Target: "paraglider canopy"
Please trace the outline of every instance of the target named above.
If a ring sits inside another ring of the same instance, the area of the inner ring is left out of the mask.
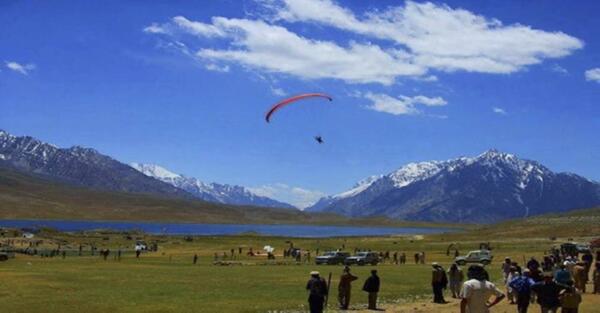
[[[303,99],[317,97],[328,99],[330,101],[334,100],[333,99],[333,98],[326,94],[322,93],[305,93],[307,94],[302,94],[291,97],[283,100],[279,102],[272,106],[266,114],[265,117],[266,122],[269,123],[272,115],[278,110],[287,105]]]

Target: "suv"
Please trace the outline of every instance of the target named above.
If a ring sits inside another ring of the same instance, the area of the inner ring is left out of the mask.
[[[346,252],[330,251],[329,251],[320,256],[316,257],[315,261],[317,265],[324,264],[333,264],[331,265],[339,264],[343,264],[346,258],[350,256],[350,254]]]
[[[454,262],[458,264],[459,265],[464,265],[468,263],[480,263],[484,265],[487,265],[491,263],[493,257],[490,251],[488,250],[474,250],[476,251],[471,251],[465,256],[460,256],[455,258]]]
[[[360,252],[353,256],[349,257],[345,259],[345,264],[348,265],[354,264],[361,265],[369,264],[373,265],[377,265],[379,261],[379,257],[377,253],[373,252]]]

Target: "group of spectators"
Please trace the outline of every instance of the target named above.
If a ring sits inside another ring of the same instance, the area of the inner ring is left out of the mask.
[[[463,281],[465,276],[462,269],[456,264],[452,264],[447,271],[438,263],[432,263],[432,275],[433,303],[447,303],[444,298],[444,290],[449,287],[452,297],[461,299],[461,313],[488,313],[492,307],[507,297],[511,304],[515,304],[518,313],[528,313],[529,306],[534,303],[538,304],[542,313],[556,313],[560,311],[564,313],[577,313],[582,299],[581,294],[586,292],[586,284],[592,271],[593,293],[600,293],[600,253],[597,254],[595,263],[592,254],[574,255],[566,255],[558,257],[551,255],[546,255],[541,263],[534,257],[527,261],[524,269],[517,263],[508,258],[502,263],[501,270],[506,291],[504,292],[490,281],[490,277],[483,265],[475,264],[469,266],[466,275],[467,280]],[[329,292],[327,284],[324,279],[320,277],[318,272],[311,272],[311,278],[306,287],[309,292],[309,298],[310,312],[322,312],[324,302]],[[350,267],[345,267],[338,288],[338,298],[341,309],[347,309],[350,301],[351,282],[358,278],[350,273]],[[376,270],[372,270],[372,274],[364,283],[363,290],[369,293],[369,309],[376,310],[377,295],[379,291],[380,281]]]

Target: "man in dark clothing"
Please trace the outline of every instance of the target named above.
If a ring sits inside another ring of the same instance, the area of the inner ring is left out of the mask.
[[[306,286],[306,290],[309,292],[309,296],[308,300],[310,309],[310,313],[322,313],[324,308],[324,304],[325,298],[328,294],[328,288],[327,284],[323,278],[321,278],[319,272],[314,271],[310,273],[311,277]]]
[[[528,308],[531,298],[531,288],[535,283],[533,279],[531,279],[529,269],[525,269],[522,274],[514,278],[508,283],[510,287],[516,295],[516,301],[517,305],[518,313],[527,313]]]
[[[531,271],[536,271],[539,269],[540,265],[540,264],[535,257],[531,257],[531,259],[527,262],[526,267]]]
[[[541,313],[557,313],[560,307],[560,303],[559,296],[561,291],[567,289],[568,286],[556,283],[553,279],[552,273],[547,271],[544,275],[544,281],[536,283],[530,289],[537,294],[537,301],[541,308]]]
[[[372,270],[371,275],[365,282],[363,286],[363,291],[368,292],[368,303],[369,301],[368,308],[370,310],[376,310],[377,294],[380,288],[380,280],[377,274],[377,270]]]
[[[433,302],[442,304],[446,303],[446,302],[443,296],[443,291],[447,286],[448,281],[445,270],[437,263],[435,262],[431,264],[433,268],[432,271],[432,285],[434,297]]]
[[[348,310],[351,294],[351,282],[358,279],[358,277],[354,276],[350,273],[350,269],[347,265],[344,269],[343,273],[340,278],[340,281],[338,287],[338,300],[340,305],[340,309],[344,310]]]
[[[198,255],[196,254],[194,254],[193,261],[194,266],[196,264],[198,259]]]

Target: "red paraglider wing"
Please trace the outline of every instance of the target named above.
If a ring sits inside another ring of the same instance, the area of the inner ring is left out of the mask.
[[[272,106],[270,110],[266,113],[265,120],[268,122],[270,122],[271,115],[276,111],[285,106],[296,101],[307,98],[316,97],[320,97],[325,98],[330,101],[334,100],[329,95],[321,93],[309,93],[305,94],[302,94],[291,97],[281,101]]]

